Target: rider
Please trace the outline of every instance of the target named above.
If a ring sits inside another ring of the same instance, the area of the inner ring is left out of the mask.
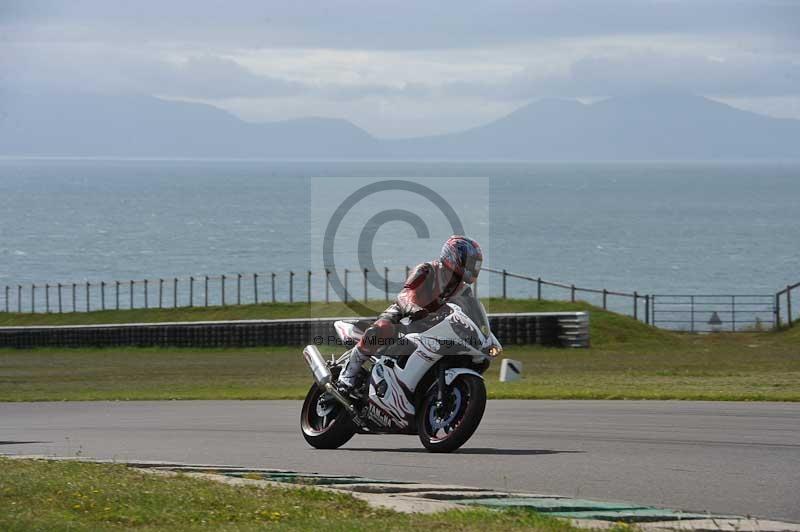
[[[421,319],[431,312],[435,312],[447,302],[449,298],[459,293],[464,284],[471,284],[477,279],[483,258],[481,249],[477,242],[464,236],[454,235],[445,242],[442,248],[439,259],[418,265],[405,282],[394,303],[387,308],[364,334],[358,344],[352,349],[346,366],[340,374],[338,381],[341,386],[348,390],[353,388],[360,369],[364,362],[389,340],[396,337],[396,327],[403,318],[408,317],[413,320]]]

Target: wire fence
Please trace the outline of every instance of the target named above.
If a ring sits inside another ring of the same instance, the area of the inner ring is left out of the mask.
[[[282,302],[301,303],[384,299],[387,303],[410,273],[410,266],[371,271],[367,269],[345,269],[341,278],[343,290],[334,290],[331,280],[332,272],[307,270],[170,277],[151,279],[5,285],[3,288],[0,312],[35,313],[60,313],[108,310],[221,306]],[[721,294],[710,295],[654,294],[582,287],[507,271],[485,267],[483,271],[497,276],[494,283],[482,276],[480,292],[501,299],[516,298],[585,301],[605,309],[623,313],[651,325],[690,332],[717,331],[750,331],[767,330],[797,321],[797,305],[792,308],[792,292],[800,288],[800,283],[789,285],[775,294]]]
[[[535,295],[528,290],[528,297],[540,300],[546,299],[567,300],[574,302],[580,300],[589,302],[601,307],[606,310],[612,310],[627,314],[646,323],[651,323],[651,296],[647,294],[642,294],[637,291],[627,292],[614,290],[580,287],[573,284],[545,280],[540,277],[536,277],[490,268],[484,268],[483,271],[487,271],[501,276],[501,289],[500,296],[503,300],[508,298],[509,293],[513,293],[509,288],[511,280],[520,280],[529,283],[530,288],[535,291]],[[589,297],[579,298],[582,293]],[[557,289],[554,294],[553,288]]]
[[[500,298],[506,299],[511,293],[517,298],[520,292],[519,286],[511,287],[512,281],[516,280],[528,283],[527,297],[534,297],[539,300],[549,299],[590,302],[605,309],[626,314],[649,325],[686,332],[762,332],[786,325],[791,327],[799,318],[796,305],[792,308],[792,292],[800,289],[800,283],[789,285],[775,294],[715,294],[711,295],[697,294],[654,294],[582,287],[571,284],[551,281],[498,269],[484,268],[484,270],[501,276]]]
[[[776,324],[779,328],[784,321],[790,328],[798,318],[797,316],[793,315],[792,300],[792,292],[797,289],[800,293],[800,282],[790,285],[788,285],[783,289],[779,291],[775,294]],[[785,301],[785,306],[780,305]]]
[[[35,313],[61,313],[111,310],[223,306],[283,302],[291,303],[320,301],[324,302],[375,299],[389,300],[391,290],[409,276],[410,267],[392,269],[382,268],[383,277],[375,278],[376,273],[366,269],[344,269],[342,279],[344,287],[341,298],[332,287],[330,270],[318,271],[307,270],[299,271],[243,273],[104,281],[92,281],[5,285],[0,296],[0,312]],[[396,280],[390,282],[391,273],[395,274]]]
[[[776,325],[776,310],[773,294],[761,295],[711,295],[693,294],[691,295],[652,295],[653,315],[652,323],[659,327],[683,330],[690,332],[755,332],[773,329]]]

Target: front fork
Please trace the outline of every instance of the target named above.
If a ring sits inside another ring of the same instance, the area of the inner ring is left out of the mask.
[[[437,383],[438,381],[437,400],[436,407],[440,408],[443,406],[444,396],[446,386],[445,375],[445,369],[444,365],[440,363],[437,369]]]

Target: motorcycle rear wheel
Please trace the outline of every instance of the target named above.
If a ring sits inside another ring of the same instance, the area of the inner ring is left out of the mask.
[[[343,445],[353,437],[357,430],[356,426],[345,409],[332,398],[327,399],[330,403],[324,412],[331,408],[329,413],[323,416],[319,415],[318,404],[325,392],[315,383],[310,389],[303,404],[301,412],[301,431],[306,441],[313,447],[319,449],[335,449]]]
[[[461,374],[446,389],[444,406],[436,408],[438,387],[434,384],[427,392],[418,411],[417,420],[418,435],[423,446],[430,452],[452,452],[467,442],[480,424],[486,405],[486,391],[483,379],[471,374]]]

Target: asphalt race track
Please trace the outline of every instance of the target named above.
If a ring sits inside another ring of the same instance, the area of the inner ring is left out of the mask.
[[[800,404],[633,401],[491,401],[479,431],[458,454],[428,455],[414,436],[357,436],[340,451],[318,451],[308,447],[299,432],[299,401],[166,401],[156,402],[0,403],[0,454],[37,454],[238,465],[422,482],[455,484],[656,505],[686,510],[736,514],[800,522]]]

